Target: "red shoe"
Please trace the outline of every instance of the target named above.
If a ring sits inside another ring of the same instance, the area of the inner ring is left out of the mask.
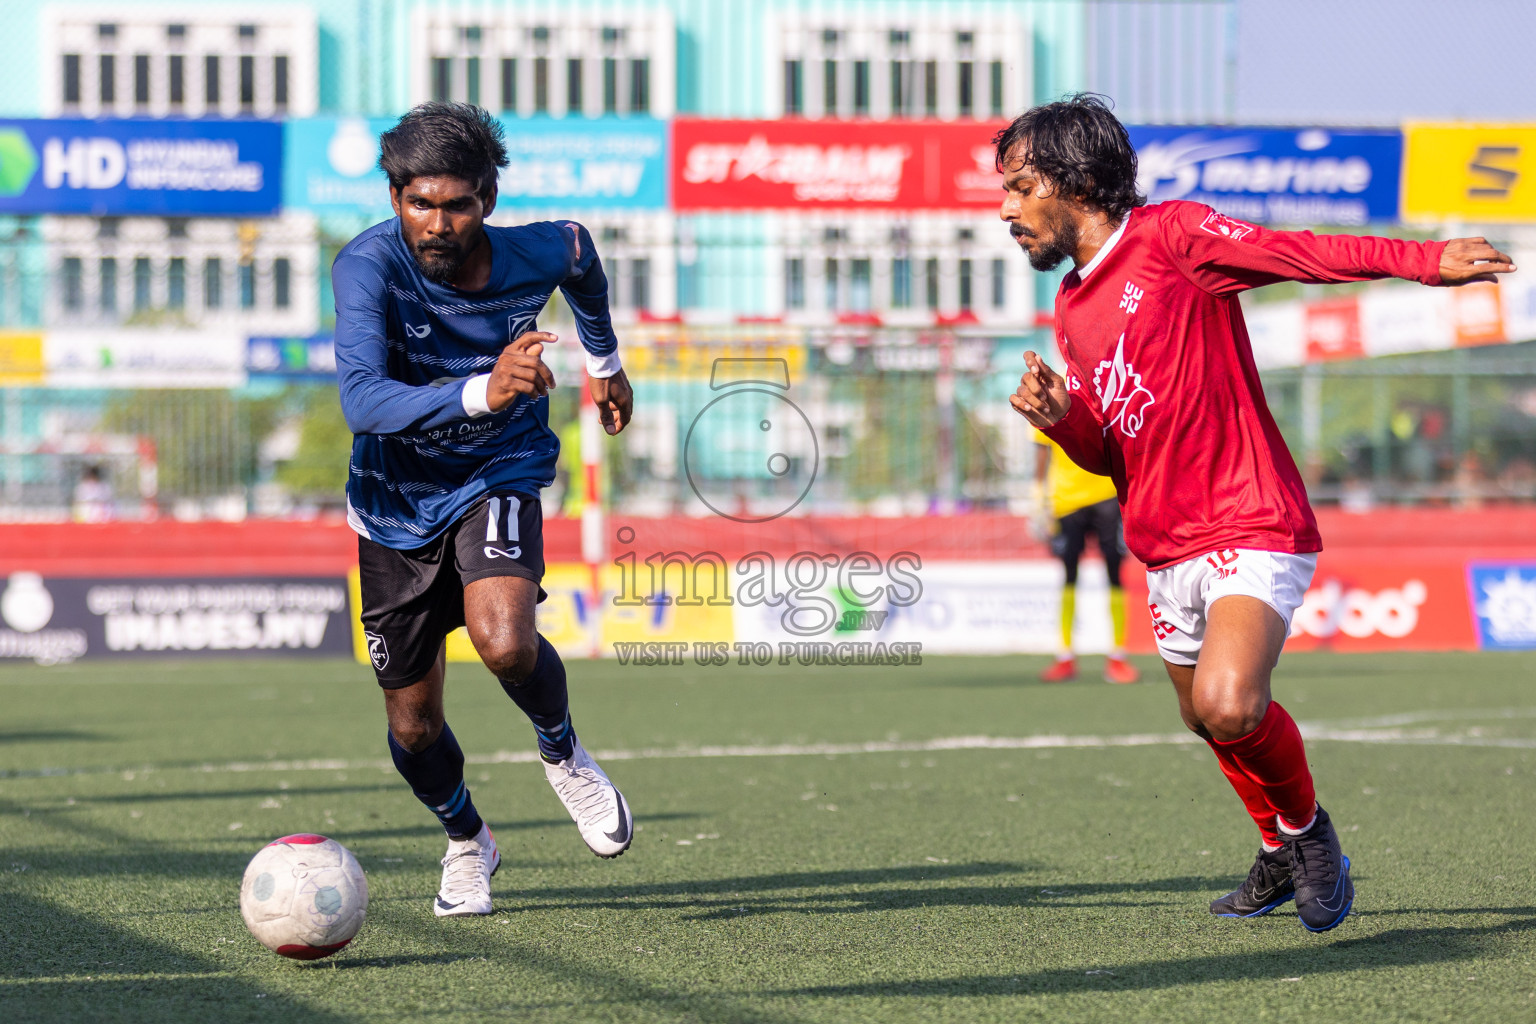
[[[1059,660],[1039,674],[1039,679],[1043,682],[1051,683],[1073,681],[1077,675],[1075,659],[1069,658],[1064,660]]]
[[[1106,682],[1117,684],[1133,684],[1140,681],[1140,672],[1136,667],[1124,659],[1111,657],[1106,660],[1104,672],[1104,678]]]

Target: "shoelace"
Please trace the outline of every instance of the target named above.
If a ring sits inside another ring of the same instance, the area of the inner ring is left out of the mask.
[[[482,858],[487,851],[469,844],[464,844],[464,848],[451,853],[443,858],[441,863],[445,870],[445,881],[443,895],[451,897],[456,896],[471,896],[479,894],[482,872]]]
[[[1338,872],[1336,862],[1324,853],[1319,857],[1308,861],[1306,844],[1301,837],[1292,843],[1292,875],[1299,888],[1303,884],[1311,886],[1331,887],[1337,882]]]
[[[593,826],[609,812],[610,804],[607,795],[608,786],[604,784],[604,779],[594,769],[587,767],[561,769],[566,773],[554,787],[568,807],[573,807],[583,826]]]
[[[1271,889],[1279,883],[1282,869],[1280,865],[1262,858],[1256,860],[1251,869],[1244,887],[1251,893]]]

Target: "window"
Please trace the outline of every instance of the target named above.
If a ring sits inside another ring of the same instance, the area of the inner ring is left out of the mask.
[[[910,117],[914,114],[915,84],[914,78],[917,65],[913,62],[893,61],[891,65],[891,108],[893,117]]]
[[[629,260],[630,268],[630,303],[636,310],[646,310],[650,308],[649,295],[651,275],[650,270],[650,261],[646,257]]]
[[[212,310],[220,309],[222,305],[222,260],[215,257],[205,259],[203,273],[203,304],[205,309]]]
[[[804,260],[799,258],[793,258],[785,260],[785,309],[803,309],[805,305],[805,299]]]
[[[291,305],[291,261],[287,258],[279,257],[273,261],[273,306],[278,309],[288,309]]]
[[[216,107],[220,102],[221,95],[220,84],[220,58],[216,55],[206,55],[204,62],[205,103],[210,107]]]
[[[238,26],[238,34],[241,39],[254,39],[257,34],[257,26],[253,24],[242,24]]]
[[[974,115],[973,75],[974,65],[971,61],[963,61],[958,63],[957,70],[958,76],[957,89],[959,116],[968,118]]]
[[[973,308],[972,295],[973,273],[973,261],[967,258],[959,260],[959,308],[963,311],[969,311]]]
[[[239,59],[239,102],[242,108],[248,110],[254,105],[255,97],[254,66],[254,57],[249,55],[242,55]]]
[[[501,94],[501,109],[505,112],[514,112],[517,105],[517,58],[503,58],[500,62]]]
[[[935,310],[939,309],[940,284],[939,261],[935,258],[928,258],[924,264],[925,305],[928,309]]]
[[[802,114],[804,106],[803,97],[802,62],[798,60],[789,60],[784,62],[784,114],[793,116]]]
[[[1004,309],[1007,305],[1006,296],[1007,267],[1006,261],[1002,259],[994,259],[991,264],[992,290],[992,304],[995,309]]]
[[[97,223],[97,238],[114,238],[118,237],[120,222],[120,218],[114,217],[101,217]]]
[[[849,306],[852,311],[861,313],[868,312],[871,308],[871,262],[868,258],[852,259],[850,270],[850,285]]]
[[[186,260],[182,257],[173,257],[168,261],[167,278],[167,294],[166,305],[167,309],[178,310],[184,309],[186,304]]]
[[[64,54],[63,59],[63,102],[68,105],[78,105],[81,99],[80,74],[80,56],[76,54]]]
[[[933,117],[937,116],[938,108],[938,65],[936,61],[928,61],[923,64],[924,72],[924,116]]]
[[[173,107],[181,107],[185,101],[185,60],[184,55],[170,55],[168,62],[168,96],[169,104]]]
[[[432,97],[434,101],[445,102],[451,99],[452,58],[433,58],[431,63],[432,79]]]
[[[870,65],[868,61],[861,60],[853,62],[853,111],[856,116],[868,116],[870,107]]]
[[[178,239],[183,239],[188,237],[188,222],[187,218],[166,218],[166,230],[168,238]]]
[[[241,309],[249,310],[255,307],[255,269],[252,262],[242,262],[238,267],[239,301]]]
[[[825,294],[825,308],[830,311],[840,309],[839,282],[839,267],[838,260],[834,258],[825,259],[824,272]]]
[[[539,113],[544,113],[548,111],[549,103],[548,58],[539,57],[534,60],[533,74],[534,78],[533,84],[534,94],[533,98],[534,112]]]
[[[910,308],[912,300],[912,271],[910,258],[905,256],[892,259],[892,283],[891,308],[902,309]]]
[[[608,114],[615,114],[618,109],[618,61],[613,58],[603,58],[603,113]]]
[[[279,108],[286,108],[289,102],[288,73],[288,57],[284,55],[278,55],[273,58],[273,95],[274,105]]]
[[[117,309],[117,262],[115,258],[108,257],[100,260],[99,265],[99,293],[101,310],[106,313],[115,313]]]
[[[468,104],[480,106],[481,82],[481,58],[477,56],[466,57],[466,97]]]
[[[62,304],[66,310],[77,311],[83,307],[82,260],[78,257],[65,257],[62,262],[61,270],[62,288]]]
[[[567,59],[567,113],[579,114],[583,107],[582,85],[583,71],[583,61],[578,58]]]
[[[99,97],[102,105],[107,106],[115,104],[115,56],[111,54],[101,54],[99,58]]]
[[[631,61],[631,111],[635,113],[647,113],[650,109],[650,92],[649,59],[640,58]]]
[[[837,87],[837,62],[833,60],[825,60],[823,64],[823,110],[829,116],[835,116],[838,104]]]
[[[1004,64],[1000,61],[992,61],[990,65],[990,112],[992,117],[997,118],[1002,117],[1004,113]]]
[[[135,312],[148,310],[151,306],[151,292],[152,276],[150,260],[146,257],[138,257],[133,260],[133,308]]]
[[[148,106],[150,99],[150,57],[146,54],[139,54],[134,56],[134,103],[139,106]]]

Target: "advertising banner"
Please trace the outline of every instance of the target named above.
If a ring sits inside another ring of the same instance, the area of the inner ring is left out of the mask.
[[[1477,628],[1479,646],[1486,650],[1536,650],[1536,561],[1523,561],[1516,563],[1473,563],[1468,566],[1469,595]]]
[[[1398,220],[1403,137],[1397,130],[1151,127],[1129,126],[1130,138],[1138,153],[1141,187],[1152,203],[1178,199],[1202,202],[1229,216],[1256,223],[1353,226]]]
[[[1320,556],[1316,574],[1295,616],[1286,650],[1383,651],[1471,650],[1478,646],[1468,602],[1465,563],[1460,559],[1408,559],[1395,552],[1385,556],[1343,551],[1336,553],[1325,550]]]
[[[327,334],[303,337],[254,336],[248,339],[246,348],[245,367],[250,379],[273,379],[284,382],[336,383],[336,366],[333,335]]]
[[[1403,219],[1417,221],[1463,220],[1475,223],[1536,223],[1536,124],[1418,123],[1405,128],[1406,152],[1404,163]]]
[[[171,331],[146,328],[114,329],[59,329],[46,332],[43,346],[47,385],[54,387],[98,388],[231,388],[245,385],[246,341],[239,335],[214,331]]]
[[[271,215],[279,212],[281,191],[282,129],[279,123],[249,120],[121,120],[0,120],[0,213],[120,215]]]
[[[673,124],[672,202],[677,210],[742,209],[995,209],[1001,200],[1001,175],[995,170],[992,138],[1005,122],[888,121],[884,122],[679,120]]]
[[[240,653],[346,655],[352,647],[345,581],[340,578],[208,578],[120,579],[48,578],[33,572],[16,572],[8,576],[0,601],[0,659],[24,659],[47,665],[65,663],[84,657],[213,655],[228,656]]]
[[[645,118],[583,121],[578,125],[555,119],[515,119],[503,121],[510,164],[499,177],[499,209],[561,207],[617,209],[663,209],[666,205],[666,122]],[[285,123],[284,205],[318,212],[362,214],[381,221],[393,215],[385,176],[378,166],[380,134],[396,124],[393,118],[309,118]]]
[[[44,382],[45,368],[43,357],[43,335],[37,331],[0,331],[0,387],[39,386]]]

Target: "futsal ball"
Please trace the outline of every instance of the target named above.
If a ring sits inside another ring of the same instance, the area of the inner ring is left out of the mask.
[[[280,838],[263,847],[250,861],[241,884],[240,909],[247,928],[258,941],[281,956],[299,960],[312,960],[329,956],[349,944],[364,922],[368,896],[366,877],[352,853],[339,843],[322,835],[298,834]]]

